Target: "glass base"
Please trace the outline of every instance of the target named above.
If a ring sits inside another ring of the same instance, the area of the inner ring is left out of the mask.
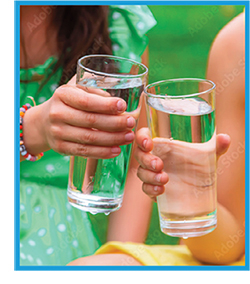
[[[216,227],[217,223],[217,219],[216,212],[212,214],[201,220],[200,218],[199,220],[192,218],[194,219],[180,220],[176,221],[170,220],[163,220],[160,216],[160,223],[161,231],[166,234],[170,236],[183,238],[185,239],[189,237],[196,237],[204,235],[209,233],[213,231]]]
[[[92,214],[103,213],[107,215],[112,212],[117,210],[121,207],[122,203],[122,197],[116,198],[111,198],[96,196],[97,195],[84,194],[77,191],[71,190],[73,189],[68,188],[67,193],[69,203],[73,206],[83,211],[89,212]]]

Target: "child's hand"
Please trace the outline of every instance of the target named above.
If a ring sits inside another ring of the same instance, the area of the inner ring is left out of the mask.
[[[212,176],[213,169],[206,165],[208,159],[213,159],[214,144],[211,140],[205,143],[196,145],[189,143],[178,141],[173,141],[168,144],[165,141],[163,145],[164,149],[159,146],[161,143],[161,139],[157,138],[155,141],[158,145],[158,151],[166,152],[166,157],[164,158],[163,152],[160,156],[161,158],[150,153],[153,148],[153,142],[150,136],[148,128],[142,128],[137,132],[136,137],[137,149],[136,147],[135,156],[140,165],[138,169],[138,176],[143,182],[143,191],[154,199],[157,196],[164,192],[164,185],[168,182],[169,178],[167,171],[170,176],[172,167],[171,164],[175,164],[176,170],[178,167],[178,180],[185,184],[198,186],[204,180],[209,180],[209,177]],[[219,134],[216,138],[216,149],[217,159],[224,153],[227,151],[230,143],[230,137],[225,134]],[[190,164],[188,176],[184,166],[183,165],[188,163]],[[162,159],[166,160],[170,163],[164,167]],[[173,154],[169,155],[165,150],[166,147]],[[186,150],[186,146],[189,146],[188,151]]]
[[[135,126],[135,120],[133,116],[125,112],[126,106],[126,102],[120,98],[114,97],[110,97],[109,94],[101,90],[96,90],[96,94],[91,90],[92,94],[85,89],[77,87],[70,82],[69,84],[60,86],[49,100],[42,104],[30,109],[25,116],[25,121],[24,136],[25,142],[30,149],[30,153],[34,153],[47,150],[51,148],[57,152],[68,155],[74,155],[95,158],[110,158],[120,155],[120,150],[119,145],[129,144],[133,141],[135,136],[132,130]],[[34,140],[38,140],[36,144]]]
[[[144,182],[142,187],[143,191],[153,199],[158,195],[162,194],[164,191],[164,186],[169,180],[167,173],[163,172],[164,165],[162,160],[158,157],[150,153],[153,148],[153,142],[150,137],[149,128],[142,128],[137,131],[136,140],[137,146],[135,150],[135,157],[140,165],[137,172],[138,177]]]

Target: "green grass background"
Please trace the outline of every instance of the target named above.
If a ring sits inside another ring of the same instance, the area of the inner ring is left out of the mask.
[[[149,6],[158,24],[148,32],[149,44],[149,83],[165,79],[187,77],[192,77],[205,78],[207,59],[211,45],[216,35],[224,25],[228,23],[231,19],[243,11],[244,7],[239,5],[230,6],[224,5],[220,6],[210,5],[177,5],[173,6],[169,5],[151,5]],[[146,242],[148,244],[174,244],[178,243],[178,239],[166,235],[160,232],[157,208],[156,204],[154,204],[148,236]],[[89,214],[93,224],[102,243],[106,242],[106,237],[103,233],[107,225],[107,217],[101,214],[93,216]]]
[[[151,5],[150,8],[157,21],[157,25],[148,32],[149,44],[149,83],[159,80],[177,77],[205,77],[206,63],[210,47],[216,35],[225,24],[238,14],[243,11],[244,6],[224,6],[207,5],[200,6],[194,5],[186,6],[182,6]]]

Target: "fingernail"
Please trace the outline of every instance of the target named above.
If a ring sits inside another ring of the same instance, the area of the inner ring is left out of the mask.
[[[134,127],[135,123],[135,121],[133,117],[128,117],[127,120],[127,125],[129,128]]]
[[[122,100],[119,100],[117,103],[117,110],[120,111],[124,111],[126,107],[126,103]]]
[[[144,139],[142,145],[145,149],[146,148],[147,140],[148,139]]]
[[[130,132],[126,134],[125,137],[125,141],[129,142],[127,141],[133,141],[134,139],[134,133],[132,132]]]
[[[121,152],[121,151],[120,147],[112,147],[111,150],[112,153],[116,154]]]
[[[151,166],[155,171],[156,167],[156,160],[152,160],[151,162]]]
[[[157,182],[161,182],[161,177],[162,175],[161,174],[157,174],[155,177],[155,179]]]

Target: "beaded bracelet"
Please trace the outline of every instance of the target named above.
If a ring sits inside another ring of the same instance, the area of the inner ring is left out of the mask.
[[[28,103],[27,103],[21,107],[20,110],[20,152],[23,157],[27,159],[25,160],[34,161],[39,160],[43,155],[42,151],[40,154],[39,154],[35,156],[28,153],[24,144],[23,137],[23,118],[26,111],[31,108],[31,105]]]

